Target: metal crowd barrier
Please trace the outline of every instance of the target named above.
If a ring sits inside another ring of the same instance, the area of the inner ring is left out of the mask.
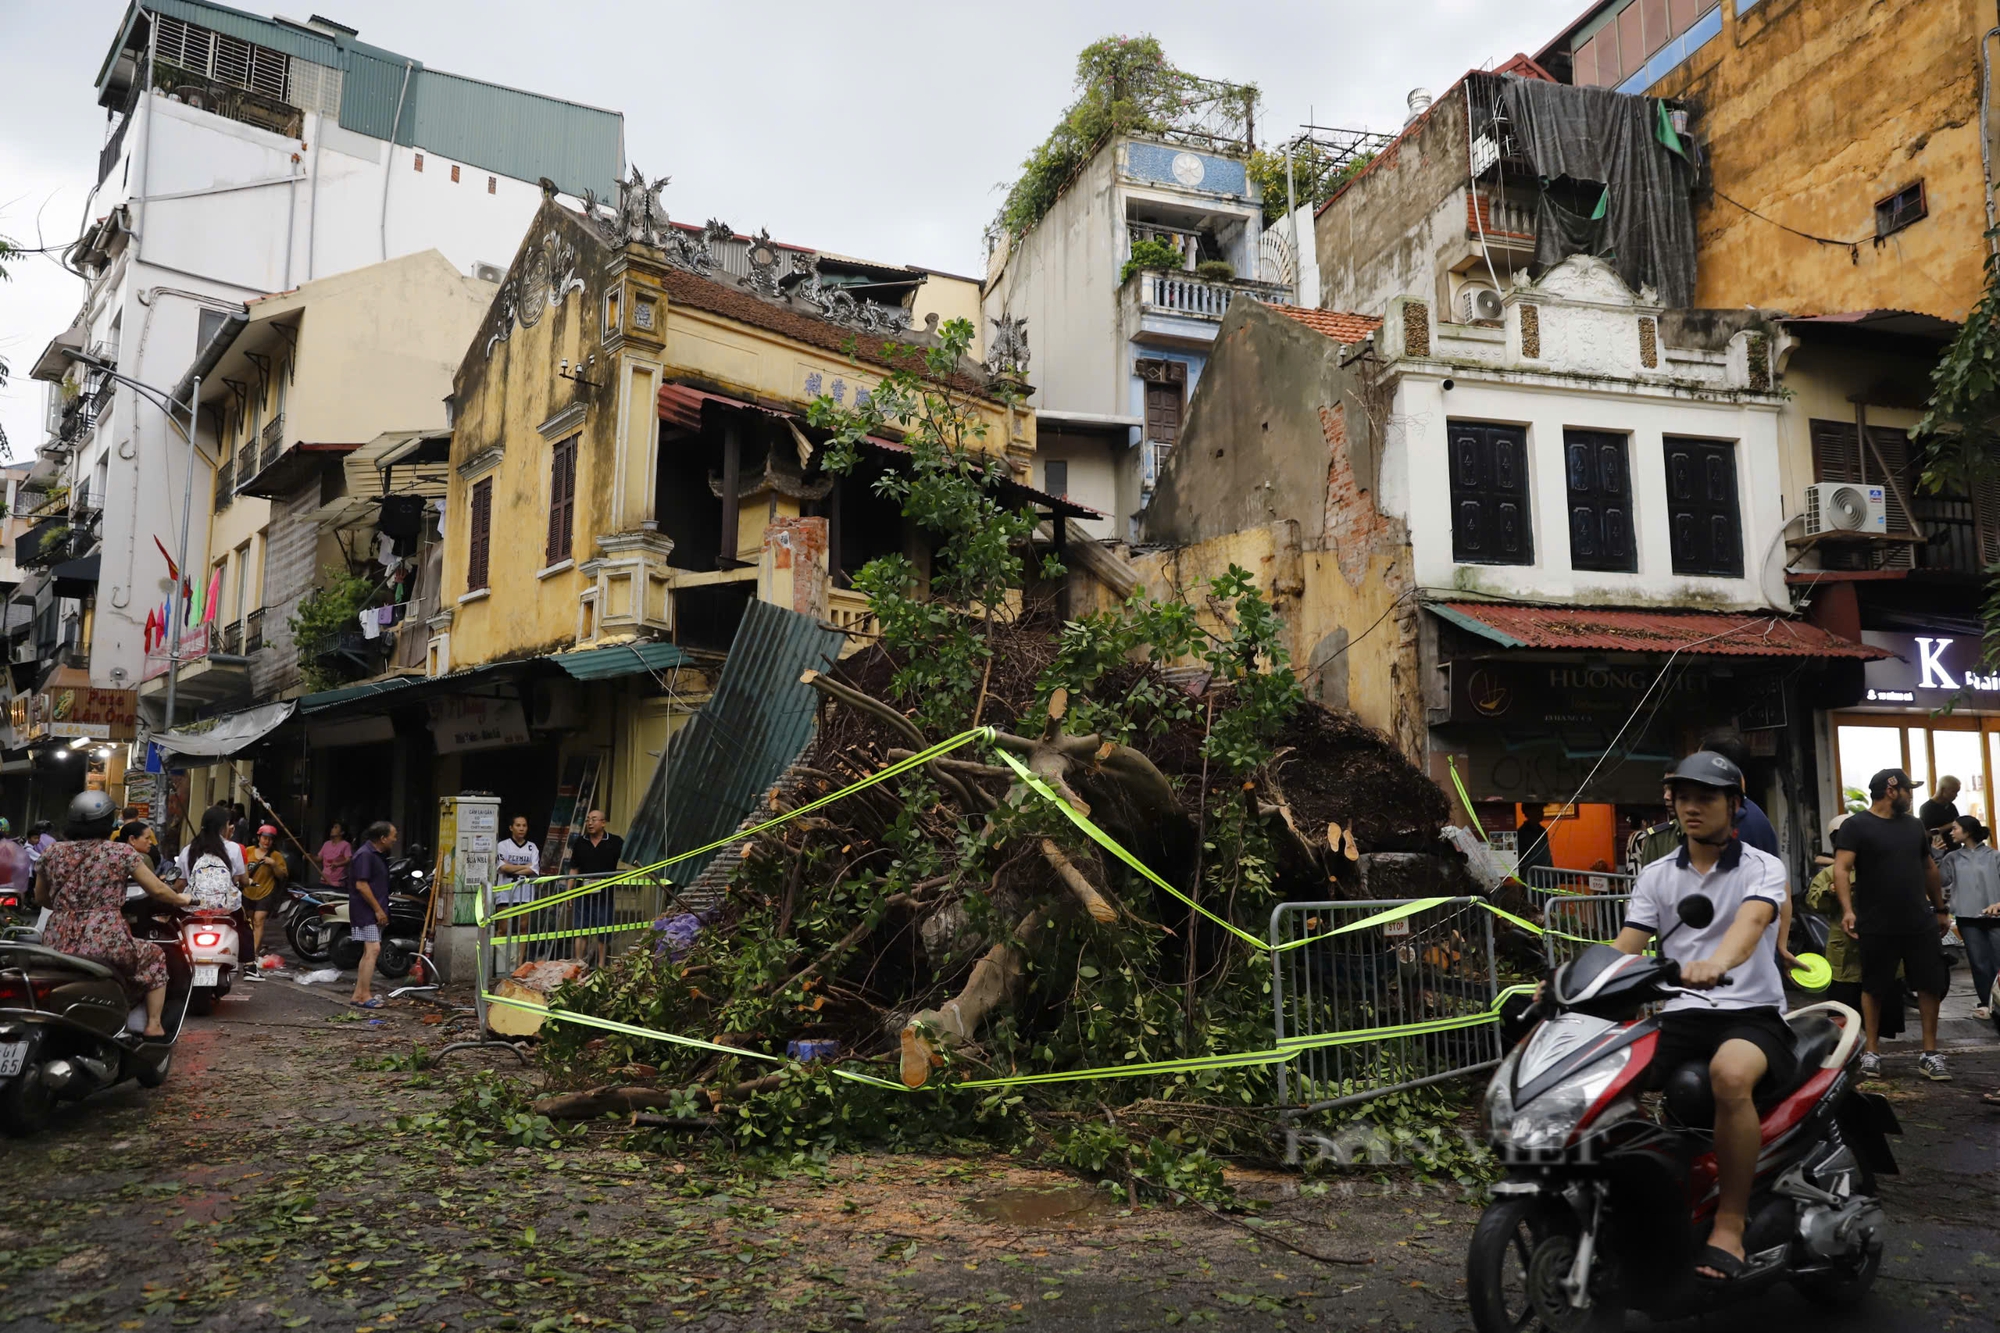
[[[1539,905],[1549,899],[1577,895],[1629,895],[1635,878],[1631,873],[1594,870],[1576,870],[1553,867],[1538,866],[1530,869],[1524,881]]]
[[[1623,924],[1632,895],[1628,892],[1555,897],[1543,904],[1544,948],[1550,970],[1575,957],[1590,945],[1584,941],[1608,942],[1616,937]]]
[[[1280,904],[1271,915],[1275,1032],[1279,1044],[1300,1043],[1295,1059],[1276,1065],[1276,1095],[1290,1160],[1296,1160],[1302,1133],[1298,1121],[1309,1114],[1472,1073],[1496,1064],[1501,1055],[1498,1023],[1489,1020],[1501,985],[1495,961],[1493,917],[1468,897],[1448,899],[1400,921],[1350,931],[1289,949],[1287,944],[1399,906],[1406,900]],[[1311,1040],[1451,1020],[1468,1019],[1467,1025],[1436,1031],[1385,1034],[1345,1043],[1312,1044]]]
[[[613,874],[567,876],[513,891],[504,882],[481,890],[483,901],[477,939],[479,964],[478,1019],[482,1033],[488,1030],[485,993],[493,983],[508,977],[527,962],[576,960],[596,970],[631,948],[653,941],[655,922],[677,910],[676,884],[659,877],[633,879],[627,871]],[[615,881],[592,893],[564,898],[576,889],[597,880]],[[512,912],[520,903],[548,903],[495,920],[494,912]]]

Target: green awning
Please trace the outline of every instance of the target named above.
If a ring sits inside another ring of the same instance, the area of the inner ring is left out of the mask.
[[[652,672],[693,663],[693,659],[675,644],[663,641],[637,641],[615,646],[556,654],[544,659],[559,666],[572,677],[581,680],[601,680],[644,672]]]
[[[300,714],[308,714],[353,701],[404,689],[416,684],[424,683],[424,677],[394,677],[386,679],[361,683],[306,695],[298,700]]]

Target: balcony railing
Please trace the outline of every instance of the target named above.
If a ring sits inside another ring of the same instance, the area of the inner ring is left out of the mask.
[[[214,512],[221,512],[232,502],[234,491],[234,456],[225,456],[219,463],[215,474],[213,504]]]
[[[277,414],[263,429],[260,437],[261,445],[257,472],[272,466],[282,451],[282,441],[284,422],[284,414]],[[244,476],[238,483],[246,482],[251,478]]]
[[[1919,532],[1928,537],[1926,544],[1916,549],[1916,568],[1925,571],[1977,575],[1982,572],[1976,511],[1971,499],[1919,495],[1911,497],[1912,514]]]
[[[295,139],[301,136],[304,115],[301,110],[269,95],[221,83],[162,61],[154,69],[152,87],[173,99],[215,114]]]
[[[239,620],[222,628],[220,635],[220,653],[230,656],[242,655],[245,628],[243,622]]]
[[[244,650],[245,654],[253,653],[264,647],[264,622],[265,610],[260,608],[249,613],[245,620]]]
[[[72,530],[67,512],[43,520],[17,537],[15,558],[17,565],[26,568],[47,567],[58,563],[70,557]]]
[[[1139,300],[1142,308],[1198,319],[1220,321],[1232,300],[1242,293],[1230,285],[1183,274],[1146,271],[1136,275],[1139,282]]]
[[[873,636],[879,632],[879,623],[868,597],[853,590],[835,587],[828,590],[828,622],[850,636]],[[858,642],[850,646],[857,648],[864,645]]]

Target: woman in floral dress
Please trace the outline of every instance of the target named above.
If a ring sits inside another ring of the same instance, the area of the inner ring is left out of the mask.
[[[45,947],[107,965],[145,992],[146,1037],[164,1037],[162,1018],[168,976],[164,954],[157,945],[132,938],[121,912],[128,883],[137,883],[153,897],[181,907],[192,902],[156,877],[146,856],[128,844],[109,840],[117,810],[102,792],[84,792],[71,802],[69,840],[52,846],[37,863],[36,901],[52,913],[42,937]]]

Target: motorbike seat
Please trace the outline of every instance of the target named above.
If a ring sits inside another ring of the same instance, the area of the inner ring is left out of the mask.
[[[1845,1034],[1841,1026],[1823,1013],[1807,1012],[1788,1017],[1795,1065],[1790,1077],[1782,1080],[1762,1079],[1752,1096],[1760,1116],[1766,1114],[1820,1071],[1825,1060],[1837,1050]],[[1708,1067],[1704,1063],[1687,1062],[1670,1073],[1664,1084],[1666,1106],[1680,1124],[1691,1129],[1712,1129],[1715,1109]]]
[[[119,979],[119,974],[111,968],[96,961],[37,945],[9,942],[0,945],[0,963],[10,967],[60,966],[83,972],[87,975],[109,979]]]

